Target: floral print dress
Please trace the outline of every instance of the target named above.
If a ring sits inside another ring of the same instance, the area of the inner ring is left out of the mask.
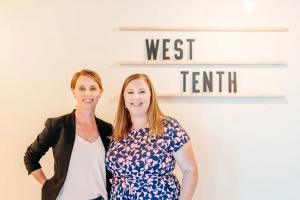
[[[108,169],[113,175],[111,194],[111,199],[116,200],[124,200],[131,199],[140,200],[149,199],[153,200],[164,199],[170,199],[175,200],[179,198],[180,188],[178,180],[172,173],[175,167],[176,161],[175,163],[174,153],[190,140],[189,136],[176,120],[165,116],[162,120],[165,134],[159,137],[154,137],[149,134],[149,128],[138,129],[134,129],[130,131],[127,137],[119,141],[113,141],[110,146],[106,156],[106,165]]]

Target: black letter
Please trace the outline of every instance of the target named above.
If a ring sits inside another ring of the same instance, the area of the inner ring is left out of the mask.
[[[190,55],[189,59],[192,60],[192,42],[196,41],[194,40],[196,39],[187,39],[187,40],[189,43],[189,47]]]
[[[151,60],[152,55],[154,60],[155,60],[157,59],[157,55],[158,51],[159,41],[157,38],[156,43],[154,46],[154,41],[155,40],[151,39],[151,43],[149,48],[149,42],[147,38],[146,40],[146,47],[148,60]]]
[[[198,93],[201,91],[197,89],[196,90],[196,85],[198,82],[198,80],[196,80],[196,76],[197,76],[201,73],[199,72],[193,72],[192,75],[192,85],[193,83],[192,92],[194,93]]]
[[[222,76],[224,73],[224,71],[218,71],[215,73],[219,75],[219,92],[222,92]]]
[[[167,54],[165,53],[170,49],[166,47],[166,43],[171,41],[169,40],[171,39],[163,39],[163,60],[170,60],[170,57],[165,55]]]
[[[181,39],[176,39],[174,43],[174,46],[176,47],[174,47],[176,51],[179,51],[179,55],[175,54],[175,58],[178,60],[183,58],[183,52],[182,48],[179,48],[178,45],[179,42],[182,46],[183,42]]]
[[[237,91],[237,87],[236,76],[236,72],[233,72],[233,77],[234,75],[233,80],[232,80],[231,76],[231,72],[229,72],[228,82],[229,88],[229,92],[232,92],[232,88],[231,87],[233,83],[234,87],[234,93],[238,92]]]
[[[209,72],[209,79],[206,72],[204,70],[203,75],[203,91],[206,92],[208,87],[210,93],[211,92],[213,91],[213,78],[212,74],[213,76],[212,72]]]
[[[182,71],[180,72],[183,76],[183,92],[186,92],[186,75],[190,72],[186,71]]]

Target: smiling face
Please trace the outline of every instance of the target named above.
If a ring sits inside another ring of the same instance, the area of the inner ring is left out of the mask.
[[[139,78],[133,80],[129,82],[127,86],[126,86],[123,94],[126,108],[127,108],[131,116],[131,117],[142,116],[144,117],[147,116],[147,112],[150,104],[150,100],[151,94],[149,87],[145,80],[141,78]]]
[[[82,75],[80,75],[77,80],[74,89],[72,90],[77,102],[77,109],[82,109],[87,110],[85,109],[92,110],[90,109],[94,110],[100,97],[102,91],[101,90],[98,84],[95,80],[88,76]]]

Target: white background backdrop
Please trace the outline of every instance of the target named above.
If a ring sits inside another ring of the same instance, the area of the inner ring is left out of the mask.
[[[0,199],[14,199],[35,200],[40,199],[40,186],[27,174],[23,162],[23,156],[27,146],[31,143],[42,128],[45,119],[71,112],[74,107],[73,99],[69,87],[69,82],[73,73],[84,67],[92,68],[101,75],[104,85],[104,93],[97,109],[97,116],[113,123],[118,95],[122,82],[128,75],[137,72],[147,73],[151,77],[158,92],[180,92],[181,82],[179,70],[195,71],[210,70],[210,66],[198,66],[126,67],[117,65],[120,60],[146,60],[145,38],[196,39],[193,52],[195,60],[244,60],[255,61],[282,60],[287,62],[288,66],[270,67],[250,66],[216,67],[211,70],[221,69],[237,71],[240,93],[278,93],[287,95],[287,99],[235,99],[231,98],[191,99],[160,99],[161,108],[166,114],[177,118],[189,133],[192,139],[200,171],[200,178],[194,199],[201,200],[300,200],[300,153],[299,149],[300,137],[299,119],[300,85],[299,75],[300,71],[299,49],[300,45],[300,2],[295,0],[275,1],[268,0],[252,1],[254,8],[247,11],[244,0],[186,0],[154,0],[150,1],[138,0],[108,1],[93,0],[85,1],[31,1],[0,0],[0,66],[1,104],[0,119],[1,126],[0,137],[0,172]],[[169,32],[121,32],[116,29],[124,25],[143,26],[243,27],[264,26],[273,27],[277,26],[289,28],[289,32],[277,33]],[[52,175],[53,162],[50,151],[41,161],[48,178]]]

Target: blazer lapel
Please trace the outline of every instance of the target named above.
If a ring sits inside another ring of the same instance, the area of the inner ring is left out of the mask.
[[[65,162],[66,160],[65,169],[67,172],[71,156],[72,153],[75,140],[75,131],[76,127],[75,118],[75,110],[73,110],[73,112],[69,115],[67,117],[65,121],[63,129],[64,139],[64,143],[65,149],[64,147],[65,152],[61,152],[64,154]]]
[[[97,118],[96,117],[96,122],[99,134],[100,134],[101,139],[106,151],[107,151],[110,141],[109,137],[108,137],[110,130],[108,130],[108,127],[104,124],[105,123],[101,121],[103,120],[101,120]]]

